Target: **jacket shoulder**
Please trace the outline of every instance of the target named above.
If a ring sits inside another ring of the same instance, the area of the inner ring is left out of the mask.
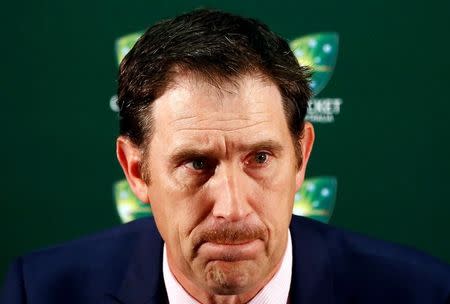
[[[55,298],[59,292],[67,295],[68,303],[80,303],[99,290],[110,290],[118,287],[123,276],[137,249],[141,244],[145,244],[146,248],[155,252],[159,252],[162,245],[162,241],[152,218],[144,218],[125,224],[70,242],[33,252],[17,259],[12,265],[6,278],[3,293],[4,298],[26,297],[32,303],[31,299],[46,299],[42,302],[36,301],[36,303],[54,303],[47,295]],[[16,303],[7,301],[3,303]],[[2,299],[0,295],[0,304]]]
[[[47,248],[35,251],[23,257],[24,263],[28,265],[36,261],[42,262],[42,260],[48,259],[54,262],[61,260],[63,262],[83,262],[87,263],[100,259],[106,262],[116,254],[127,253],[133,247],[132,245],[143,237],[156,239],[160,238],[156,228],[155,221],[151,218],[144,218],[124,224],[90,235],[71,241]]]
[[[401,245],[368,237],[346,230],[305,218],[295,217],[291,225],[291,230],[307,233],[321,239],[323,247],[327,252],[329,267],[333,276],[334,289],[336,293],[349,299],[364,299],[363,303],[391,303],[392,299],[398,299],[397,303],[444,303],[450,296],[450,265],[418,250]],[[439,300],[435,302],[431,301],[431,297]]]

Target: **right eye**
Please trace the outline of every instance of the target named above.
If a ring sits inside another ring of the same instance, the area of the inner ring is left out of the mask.
[[[204,170],[208,168],[208,164],[207,160],[203,158],[198,158],[200,159],[195,159],[190,161],[186,163],[186,166],[191,169],[198,171]]]

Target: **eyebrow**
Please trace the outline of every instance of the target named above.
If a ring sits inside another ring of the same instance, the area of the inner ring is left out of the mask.
[[[176,148],[170,157],[170,162],[173,163],[177,163],[177,164],[190,159],[202,158],[206,158],[218,153],[212,148],[196,148],[191,144],[187,144]],[[279,153],[283,150],[283,146],[278,142],[274,140],[269,139],[252,143],[242,143],[238,145],[237,150],[240,151],[249,151],[268,150],[275,154]]]
[[[238,150],[241,151],[250,151],[265,150],[269,150],[273,152],[274,153],[278,153],[282,151],[283,150],[283,146],[278,142],[274,140],[266,140],[253,143],[248,143],[240,144]]]

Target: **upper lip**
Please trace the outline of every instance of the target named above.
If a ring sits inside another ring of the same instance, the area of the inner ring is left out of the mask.
[[[241,245],[249,243],[255,240],[256,239],[251,239],[247,240],[237,240],[233,241],[229,240],[218,240],[210,241],[210,243],[221,245]]]

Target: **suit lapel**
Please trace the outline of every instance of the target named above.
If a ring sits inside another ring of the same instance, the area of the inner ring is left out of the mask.
[[[309,219],[301,217],[293,216],[290,227],[292,237],[293,251],[293,271],[290,295],[291,303],[300,304],[329,304],[334,303],[333,278],[330,265],[327,246],[322,231],[324,226]]]
[[[290,303],[301,304],[332,304],[334,296],[332,274],[327,247],[323,232],[325,226],[309,219],[293,216],[290,227],[292,237],[293,255],[293,270],[290,295]],[[155,222],[151,220],[150,228],[140,234],[135,247],[131,249],[131,258],[124,272],[123,278],[118,285],[117,289],[106,293],[106,304],[155,304],[168,303],[162,271],[163,242],[156,228]]]
[[[117,289],[107,292],[106,297],[106,303],[125,304],[153,304],[168,303],[162,271],[163,240],[161,238],[153,219],[151,219],[151,223],[149,228],[139,234],[135,247],[131,249],[130,260],[124,272],[123,278],[118,285]]]

